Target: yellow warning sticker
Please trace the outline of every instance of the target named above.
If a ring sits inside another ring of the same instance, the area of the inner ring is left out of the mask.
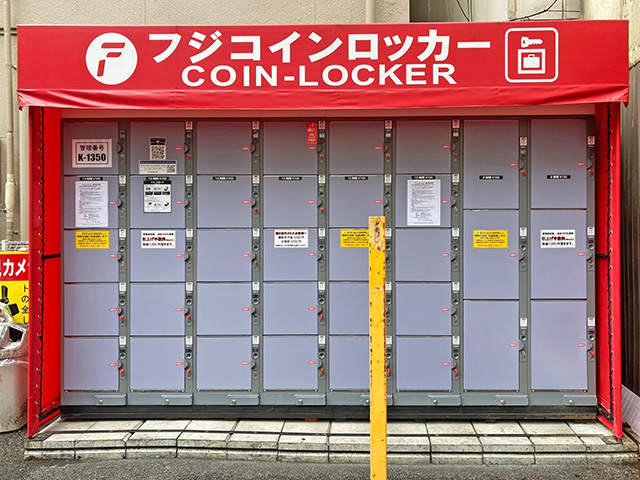
[[[506,249],[508,246],[508,230],[473,230],[473,248],[500,249]]]
[[[76,249],[109,249],[109,231],[76,231]]]
[[[341,248],[369,248],[369,234],[368,230],[364,229],[362,230],[341,230],[341,235],[340,242]]]

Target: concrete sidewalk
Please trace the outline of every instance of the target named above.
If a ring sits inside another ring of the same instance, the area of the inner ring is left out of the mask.
[[[184,458],[327,463],[369,463],[369,426],[367,422],[252,420],[132,420],[96,421],[56,420],[35,437],[26,441],[25,459],[76,459],[163,458],[179,457]],[[638,444],[627,435],[621,440],[614,437],[611,431],[598,422],[530,421],[499,421],[494,423],[459,421],[425,421],[419,422],[388,422],[388,458],[390,464],[463,464],[512,465],[610,463],[633,463],[638,461]]]

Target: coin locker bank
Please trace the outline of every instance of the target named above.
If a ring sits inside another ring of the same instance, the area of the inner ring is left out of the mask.
[[[621,435],[619,243],[619,113],[628,93],[626,21],[556,23],[250,26],[19,27],[19,99],[31,114],[31,293],[29,433],[60,413],[73,416],[206,417],[366,417],[369,394],[368,218],[385,216],[388,413],[390,417],[599,417]]]

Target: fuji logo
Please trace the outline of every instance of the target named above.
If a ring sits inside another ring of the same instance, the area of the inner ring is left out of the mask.
[[[117,33],[105,33],[95,38],[88,47],[86,53],[86,65],[89,72],[98,82],[107,85],[115,85],[120,84],[127,80],[134,72],[137,66],[137,52],[132,42],[126,37]]]

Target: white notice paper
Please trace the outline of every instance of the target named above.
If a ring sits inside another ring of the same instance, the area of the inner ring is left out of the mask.
[[[108,181],[76,181],[76,199],[76,228],[95,227],[108,227]]]
[[[296,229],[289,229],[285,230],[274,230],[274,248],[308,248],[308,230]]]
[[[176,249],[176,230],[141,230],[141,249]]]
[[[172,188],[171,181],[167,179],[150,179],[144,181],[144,213],[171,213],[172,209]]]
[[[541,230],[540,235],[541,248],[576,248],[576,239],[575,230],[555,230],[548,229],[544,230]]]
[[[439,179],[431,179],[427,180],[407,180],[407,225],[412,226],[439,226],[441,222],[440,218],[441,202],[441,188]]]

